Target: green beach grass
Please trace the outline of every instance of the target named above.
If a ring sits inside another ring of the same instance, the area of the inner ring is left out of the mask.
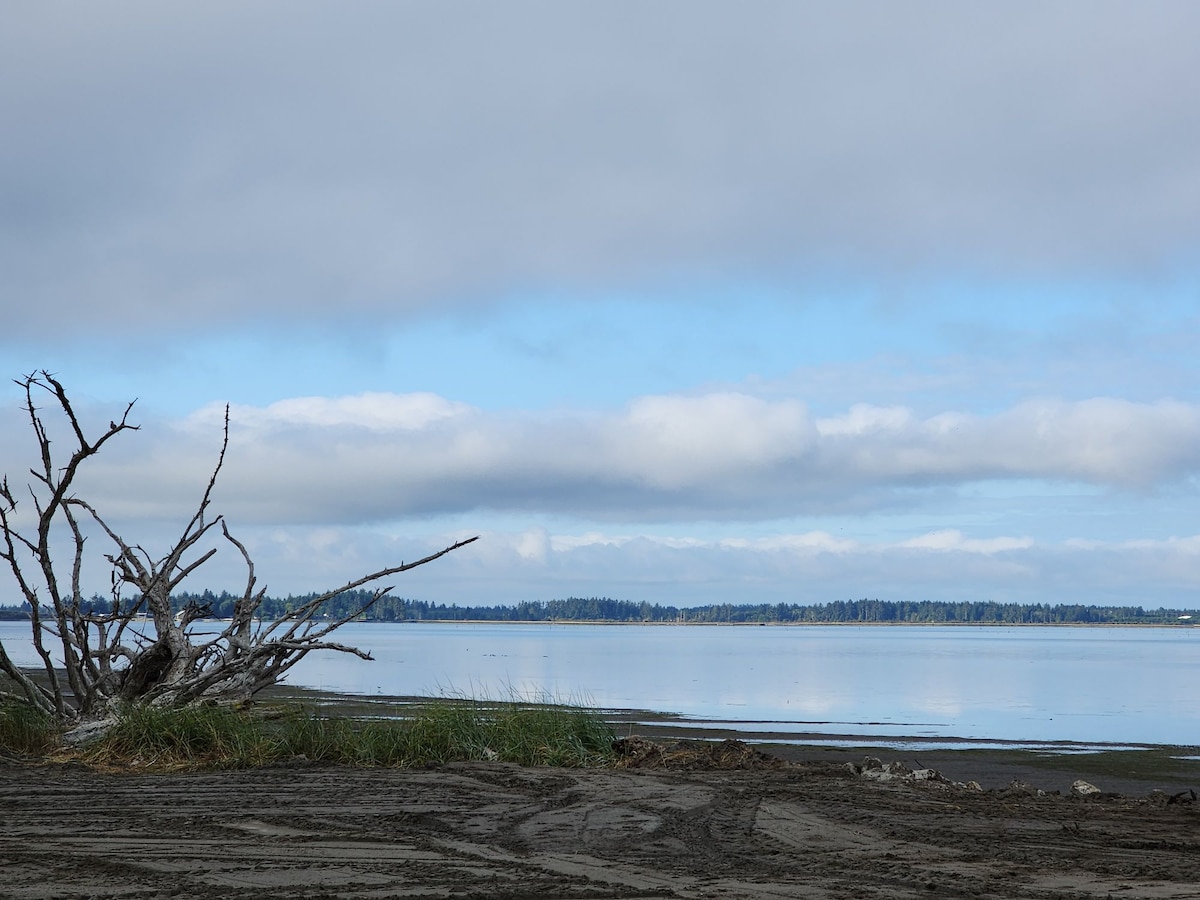
[[[29,705],[21,702],[4,700],[0,702],[0,755],[23,757],[40,756],[47,754],[59,744],[59,737],[50,718]]]
[[[0,751],[9,756],[67,758],[98,766],[131,766],[154,769],[205,768],[242,768],[303,761],[338,765],[412,767],[472,760],[573,767],[604,766],[613,762],[613,729],[598,713],[578,705],[441,698],[406,708],[403,718],[364,718],[325,716],[304,705],[287,704],[245,709],[200,705],[175,709],[140,706],[124,709],[115,725],[99,739],[77,749],[63,748],[52,722],[18,703],[0,706]]]

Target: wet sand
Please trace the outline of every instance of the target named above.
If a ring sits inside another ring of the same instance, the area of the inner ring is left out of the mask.
[[[870,781],[837,762],[764,762],[754,755],[733,770],[692,761],[676,768],[573,770],[469,762],[420,771],[293,766],[227,773],[103,774],[76,767],[0,765],[0,896],[14,900],[99,900],[103,898],[390,898],[478,897],[881,898],[942,896],[1068,898],[1103,896],[1178,898],[1200,896],[1200,804],[1154,799],[1039,794],[1033,789],[978,790],[937,781]]]

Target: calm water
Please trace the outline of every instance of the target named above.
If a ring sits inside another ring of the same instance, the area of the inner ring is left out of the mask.
[[[765,730],[810,734],[926,737],[1044,742],[1200,744],[1200,628],[811,627],[422,624],[350,624],[338,633],[342,641],[370,651],[377,658],[371,663],[343,654],[317,654],[300,663],[288,679],[294,685],[366,695],[434,695],[448,693],[506,698],[512,695],[581,701],[604,708],[653,710]],[[35,662],[25,624],[0,622],[0,638],[13,656],[25,665]]]

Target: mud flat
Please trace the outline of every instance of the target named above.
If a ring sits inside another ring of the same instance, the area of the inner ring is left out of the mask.
[[[628,769],[570,770],[469,762],[428,770],[352,769],[295,765],[230,773],[107,774],[76,767],[0,763],[0,897],[16,900],[81,900],[85,898],[402,898],[481,897],[627,898],[647,897],[812,898],[980,897],[1067,898],[1102,896],[1177,898],[1200,896],[1200,804],[1183,791],[1132,796],[1039,793],[1035,783],[992,789],[907,777],[873,780],[834,758],[786,761],[731,742],[630,754]]]

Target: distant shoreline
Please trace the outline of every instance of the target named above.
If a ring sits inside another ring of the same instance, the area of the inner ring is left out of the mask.
[[[965,628],[1072,628],[1200,629],[1200,620],[1172,622],[1036,622],[954,621],[773,621],[760,622],[740,621],[671,621],[653,620],[641,621],[597,619],[470,619],[430,618],[426,619],[361,619],[349,621],[346,625],[484,625],[595,626],[600,625],[642,627],[773,627],[777,628],[828,627],[902,627],[921,628],[942,627]],[[0,616],[0,625],[6,622],[29,623],[28,618]],[[228,619],[201,619],[193,620],[200,624],[227,623]],[[154,620],[137,618],[133,621],[152,624]],[[271,620],[256,618],[255,623]],[[316,616],[315,621],[327,621]]]
[[[459,624],[492,625],[589,625],[676,627],[778,627],[787,628],[810,627],[909,627],[919,628],[940,627],[970,628],[1121,628],[1184,629],[1198,627],[1191,622],[1118,623],[1114,622],[1098,623],[1067,622],[1059,623],[959,622],[907,622],[873,621],[817,622],[742,622],[640,621],[572,619],[549,620],[479,619],[435,619],[413,620],[364,619],[346,623],[353,625],[363,624],[428,625]],[[201,621],[223,621],[219,620],[196,620]]]
[[[1113,606],[982,601],[933,601],[843,600],[820,603],[723,603],[680,606],[600,597],[577,597],[510,604],[449,605],[355,590],[327,598],[319,594],[262,598],[256,612],[262,620],[276,620],[315,603],[323,621],[437,622],[496,622],[566,624],[677,624],[804,625],[837,624],[935,625],[1185,625],[1200,623],[1200,610],[1174,607]],[[235,594],[206,592],[173,594],[171,601],[176,610],[188,605],[214,620],[229,621],[240,602]],[[27,620],[27,605],[0,605],[0,620]],[[111,613],[111,603],[97,596],[87,602],[106,614]],[[145,609],[136,603],[128,611]]]

